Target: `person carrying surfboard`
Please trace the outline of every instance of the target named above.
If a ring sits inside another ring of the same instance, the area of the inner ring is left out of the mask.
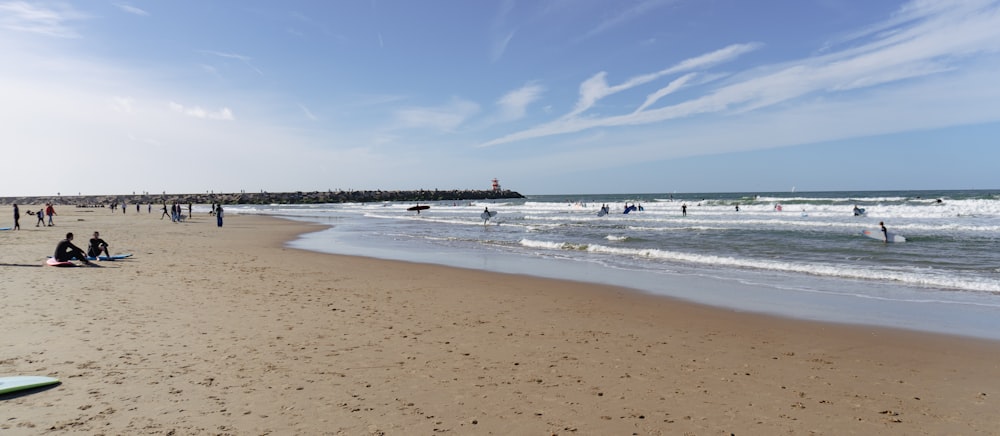
[[[889,242],[888,232],[886,226],[885,228],[884,222],[880,221],[881,232],[883,233],[884,238],[884,242],[887,243]]]
[[[94,266],[94,264],[89,261],[85,252],[81,249],[72,243],[74,236],[72,232],[66,233],[66,238],[58,243],[53,257],[60,262],[67,262],[74,258],[74,257],[80,260],[85,264],[89,266]]]

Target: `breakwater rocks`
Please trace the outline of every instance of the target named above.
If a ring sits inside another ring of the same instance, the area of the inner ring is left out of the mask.
[[[37,205],[49,203],[57,205],[69,205],[81,207],[97,207],[125,203],[129,205],[140,204],[187,203],[202,204],[218,203],[225,204],[302,204],[364,202],[419,202],[497,199],[515,199],[524,198],[520,193],[508,190],[430,190],[390,191],[377,190],[373,191],[324,191],[271,193],[267,192],[255,193],[162,194],[156,195],[143,194],[127,195],[103,195],[0,197],[0,204],[14,204]]]

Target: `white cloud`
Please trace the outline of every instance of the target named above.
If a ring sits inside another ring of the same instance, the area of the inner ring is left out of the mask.
[[[133,99],[125,97],[114,97],[112,103],[113,108],[119,112],[126,113],[133,113]]]
[[[657,72],[634,77],[619,85],[609,86],[606,80],[607,72],[600,72],[583,82],[580,86],[580,97],[574,109],[565,118],[574,117],[589,109],[598,101],[606,97],[656,80],[667,75],[708,67],[734,59],[743,54],[760,48],[762,44],[756,43],[734,44],[718,50],[685,60],[675,65]]]
[[[643,0],[635,3],[630,7],[622,11],[616,15],[600,23],[594,28],[585,34],[581,39],[589,38],[605,32],[609,30],[623,25],[635,19],[643,16],[655,9],[674,2],[676,0]],[[615,4],[629,4],[624,2],[614,3]]]
[[[21,1],[0,3],[0,28],[21,32],[33,33],[58,38],[79,38],[79,34],[69,23],[85,19],[89,16],[75,10],[70,4],[58,4],[50,7]]]
[[[533,84],[528,84],[520,88],[512,91],[506,94],[498,100],[497,105],[499,106],[500,116],[504,121],[510,121],[522,118],[525,116],[528,106],[539,99],[542,93],[545,89],[541,85]]]
[[[734,76],[716,88],[707,90],[684,101],[658,109],[636,111],[632,113],[583,119],[577,116],[608,95],[645,84],[664,75],[713,65],[755,48],[757,45],[736,45],[682,62],[666,70],[633,78],[620,85],[608,86],[602,71],[581,84],[579,102],[570,113],[557,120],[486,142],[481,146],[489,146],[604,127],[647,125],[699,114],[754,111],[813,95],[871,91],[874,86],[931,77],[936,74],[972,66],[962,63],[974,55],[996,55],[1000,50],[1000,9],[995,2],[976,1],[960,2],[961,7],[942,8],[934,2],[918,1],[904,6],[899,13],[877,29],[870,41],[841,51],[746,71]],[[646,109],[651,98],[658,98],[659,92],[651,95],[639,108]],[[660,92],[671,91],[669,86]]]
[[[479,112],[480,108],[478,104],[465,100],[455,98],[447,104],[437,107],[418,107],[403,109],[396,112],[397,128],[420,128],[433,129],[445,132],[452,132],[469,118]]]
[[[211,111],[197,106],[193,107],[185,107],[184,105],[174,102],[170,102],[169,106],[172,111],[196,118],[214,120],[234,121],[235,118],[232,112],[228,107],[224,107],[216,111]]]
[[[136,15],[141,16],[147,16],[150,14],[144,10],[126,3],[120,3],[115,5],[125,12]]]
[[[635,114],[642,111],[662,98],[677,91],[681,88],[691,79],[697,74],[695,73],[689,73],[681,77],[670,82],[667,86],[660,89],[648,96],[645,102],[634,111]]]
[[[305,106],[301,104],[299,104],[300,109],[301,109],[306,117],[310,120],[315,121],[319,119]]]
[[[260,75],[263,75],[263,72],[251,63],[252,58],[248,56],[243,55],[234,53],[230,53],[208,50],[200,50],[201,53],[223,58],[230,59],[238,60],[242,62],[254,71]]]

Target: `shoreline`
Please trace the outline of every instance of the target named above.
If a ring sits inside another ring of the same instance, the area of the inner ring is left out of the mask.
[[[0,429],[17,435],[49,430],[78,433],[176,432],[190,434],[296,433],[301,434],[425,434],[443,431],[479,434],[565,434],[788,433],[991,434],[1000,424],[994,413],[1000,393],[1000,347],[996,341],[893,329],[796,320],[709,307],[618,287],[362,257],[326,254],[286,247],[286,242],[323,226],[273,217],[230,215],[221,230],[206,215],[178,225],[156,219],[157,214],[128,217],[66,212],[52,229],[29,228],[0,234],[11,250],[0,255],[0,269],[5,269],[3,331],[16,340],[1,346],[0,373],[54,375],[64,383],[51,389],[2,401],[10,413]],[[103,263],[103,268],[56,269],[39,266],[61,233],[72,230],[84,236],[97,226],[115,253],[134,251],[132,260]]]

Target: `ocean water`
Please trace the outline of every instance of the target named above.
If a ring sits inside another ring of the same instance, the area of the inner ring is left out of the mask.
[[[373,203],[306,205],[229,206],[226,212],[275,215],[331,225],[330,229],[310,234],[291,244],[296,247],[316,251],[394,259],[625,286],[646,292],[739,310],[826,321],[879,325],[1000,339],[1000,190],[996,191],[937,191],[635,194],[534,196],[519,200],[425,203],[432,207],[418,214],[405,210],[414,203]],[[878,233],[881,220],[890,231],[904,236],[907,242],[888,244],[861,235],[866,228]],[[499,214],[487,222],[479,216],[485,207]],[[641,205],[641,210],[623,213],[626,204]],[[611,212],[599,217],[598,210],[606,203]],[[865,215],[854,216],[853,206],[865,209]]]

